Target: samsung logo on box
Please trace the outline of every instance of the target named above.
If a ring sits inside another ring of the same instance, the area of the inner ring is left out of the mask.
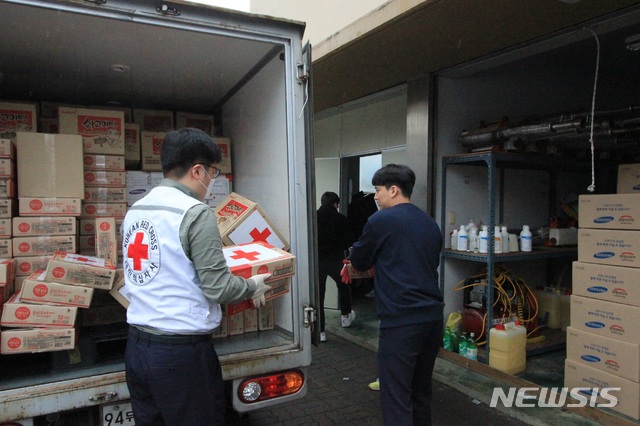
[[[602,224],[610,222],[611,222],[615,219],[611,216],[602,216],[604,217],[595,218],[593,222],[597,224]]]
[[[591,293],[605,293],[609,290],[605,287],[599,286],[594,286],[587,289],[587,291]]]
[[[142,194],[146,192],[147,192],[147,190],[142,188],[138,189],[136,189],[129,191],[129,194],[135,195]]]
[[[599,363],[601,360],[597,356],[589,355],[584,355],[580,357],[585,361],[594,363]]]
[[[616,255],[612,252],[602,252],[598,253],[595,253],[593,257],[597,259],[605,259],[614,257]]]
[[[590,328],[604,328],[605,326],[605,324],[598,322],[591,321],[584,324]]]

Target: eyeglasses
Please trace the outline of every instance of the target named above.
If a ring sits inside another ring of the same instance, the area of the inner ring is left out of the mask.
[[[214,169],[214,173],[212,177],[212,179],[214,179],[218,177],[220,175],[221,171],[217,167],[210,165],[202,163],[200,164],[203,166],[205,166],[209,168],[213,168]]]

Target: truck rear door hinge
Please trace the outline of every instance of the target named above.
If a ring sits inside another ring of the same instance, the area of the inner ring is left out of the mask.
[[[179,16],[181,15],[181,12],[176,8],[170,7],[168,4],[164,3],[162,5],[156,8],[157,12],[164,15]]]
[[[312,327],[315,322],[316,318],[316,313],[315,309],[311,306],[307,305],[304,305],[304,324],[305,328],[309,328]]]
[[[306,64],[302,63],[297,63],[297,83],[301,85],[306,84],[309,79],[309,74],[308,69]]]

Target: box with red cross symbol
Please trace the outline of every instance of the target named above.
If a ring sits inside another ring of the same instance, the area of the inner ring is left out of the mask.
[[[290,292],[291,278],[295,273],[295,256],[263,242],[257,242],[237,246],[223,247],[224,256],[231,271],[234,275],[246,278],[259,274],[270,273],[271,277],[264,282],[273,288],[265,294],[265,300],[271,300]],[[228,315],[232,315],[251,307],[248,301],[228,306]]]
[[[105,290],[109,290],[112,288],[116,274],[116,268],[109,260],[91,256],[85,256],[73,253],[61,252],[56,252],[48,263],[46,271],[46,281],[67,284],[83,286]]]
[[[283,250],[289,250],[289,244],[285,238],[275,228],[257,203],[250,200],[234,192],[221,202],[215,210],[218,226],[222,239],[223,244],[230,246],[262,241],[270,245]]]

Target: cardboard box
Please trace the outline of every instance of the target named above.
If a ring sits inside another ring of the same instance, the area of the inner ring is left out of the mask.
[[[219,327],[215,329],[212,335],[212,338],[216,339],[217,338],[223,338],[228,336],[228,320],[226,314],[223,313]]]
[[[95,256],[95,235],[82,235],[78,237],[78,249],[82,254],[86,254],[84,252],[88,251],[92,251]]]
[[[0,158],[5,158],[16,159],[16,148],[15,143],[13,139],[5,138],[0,138]]]
[[[220,149],[222,156],[222,161],[216,166],[220,169],[221,173],[228,174],[233,173],[232,167],[231,148],[231,143],[229,138],[221,138],[217,137],[213,139]]]
[[[295,256],[292,254],[263,242],[256,242],[235,246],[223,247],[223,253],[229,267],[233,275],[249,278],[254,275],[268,273],[272,274],[266,283],[293,276],[295,273]]]
[[[609,230],[601,229],[579,229],[578,260],[582,262],[621,266],[634,267],[640,267],[640,231]]]
[[[19,197],[45,197],[82,198],[84,194],[82,155],[82,138],[74,134],[51,134],[18,132],[16,140],[18,155],[17,162]]]
[[[125,156],[111,155],[89,154],[84,154],[83,158],[84,170],[86,171],[90,170],[109,171],[123,172],[125,169]]]
[[[112,297],[125,308],[128,308],[130,303],[127,295],[126,290],[123,269],[117,269],[116,276],[112,288],[109,292]]]
[[[232,175],[230,174],[220,174],[215,180],[213,185],[212,192],[208,193],[204,201],[206,203],[212,208],[216,208],[233,192]]]
[[[6,258],[4,259],[0,259],[0,285],[12,284],[17,272],[17,260],[14,258]]]
[[[31,103],[14,103],[0,102],[0,138],[6,139],[10,139],[15,137],[16,132],[35,132],[37,128],[37,116],[36,105]]]
[[[256,202],[250,200],[236,193],[231,193],[227,198],[223,200],[215,210],[218,227],[224,245],[236,245],[254,242],[255,241],[264,241],[272,246],[285,250],[289,250],[289,243],[276,229]]]
[[[83,152],[88,154],[125,155],[124,142],[124,113],[117,111],[85,109],[61,107],[58,110],[60,133],[74,135],[78,135],[82,136],[83,144]]]
[[[640,164],[621,164],[618,166],[617,185],[617,194],[623,194],[640,193]]]
[[[60,235],[62,236],[44,236],[22,237],[14,237],[12,241],[13,245],[12,249],[14,257],[31,256],[40,256],[53,255],[56,251],[75,252],[77,249],[77,236]]]
[[[580,195],[579,200],[579,224],[581,228],[610,229],[640,230],[640,192],[631,194]]]
[[[124,107],[110,106],[106,107],[103,105],[96,105],[94,106],[88,106],[89,109],[98,109],[110,111],[118,111],[123,113],[124,115],[125,124],[133,122],[133,112],[132,108],[128,107]]]
[[[244,331],[245,333],[258,331],[258,321],[259,315],[257,309],[248,309],[243,312],[244,318]]]
[[[265,306],[258,309],[259,317],[258,329],[261,331],[267,330],[271,330],[275,328],[274,311],[273,301],[268,301]]]
[[[133,122],[139,125],[141,132],[166,132],[175,128],[174,123],[174,111],[154,110],[134,109],[133,113],[134,117]]]
[[[85,187],[91,186],[96,187],[109,187],[124,188],[126,185],[125,181],[126,177],[125,172],[88,170],[84,172],[84,183]]]
[[[10,300],[5,303],[0,321],[0,325],[4,327],[44,327],[69,328],[74,326],[77,313],[77,307],[48,305],[30,304],[20,302],[20,293],[16,293]]]
[[[564,386],[570,389],[577,388],[620,388],[620,391],[610,393],[618,399],[616,406],[611,409],[636,419],[640,419],[640,383],[634,382],[567,359],[565,362]],[[596,403],[608,403],[608,401],[598,395]],[[591,400],[591,395],[587,393],[581,393],[587,400]]]
[[[83,202],[94,203],[126,203],[126,188],[102,187],[85,186],[85,196]]]
[[[594,264],[579,262],[573,262],[572,293],[576,295],[618,303],[640,306],[640,268],[634,268],[604,265]]]
[[[80,198],[42,197],[20,197],[18,200],[20,216],[79,216],[81,213],[81,199],[84,194]]]
[[[160,172],[162,171],[161,158],[160,159],[161,154],[162,144],[166,133],[154,132],[147,132],[143,131],[141,134],[141,170],[146,171],[153,171]]]
[[[163,172],[128,171],[126,171],[126,202],[128,206],[132,206],[135,202],[139,200],[149,193],[152,189],[159,185],[163,178]]]
[[[13,160],[6,158],[0,158],[0,179],[3,180],[11,179],[15,179],[16,172],[15,167]]]
[[[1,218],[0,221],[0,239],[12,238],[13,234],[13,227],[12,222],[13,224],[13,219],[9,218]]]
[[[95,248],[97,257],[109,260],[112,264],[116,265],[118,260],[118,240],[116,232],[116,227],[115,218],[105,218],[96,218]],[[122,245],[120,240],[120,249]]]
[[[16,184],[14,179],[0,179],[0,198],[17,198],[17,191]]]
[[[108,260],[95,257],[77,255],[79,254],[58,252],[54,254],[53,258],[48,263],[46,279],[48,281],[74,285],[84,286],[106,290],[110,290],[114,282],[116,274],[116,267]]]
[[[23,281],[19,302],[42,304],[48,304],[60,306],[75,306],[81,308],[89,308],[94,290],[93,288],[61,284],[53,282],[45,281],[46,273],[43,269],[36,272]]]
[[[14,257],[13,246],[13,240],[9,238],[10,239],[0,239],[0,258],[13,257]]]
[[[176,112],[176,128],[180,128],[187,127],[196,128],[202,130],[210,136],[214,136],[214,119],[212,115],[195,114],[187,112]]]
[[[567,327],[567,358],[578,363],[592,367],[602,371],[640,383],[640,342],[630,343],[619,340],[606,337],[576,329],[572,327]]]
[[[125,168],[133,170],[138,168],[140,164],[141,158],[140,133],[140,127],[138,124],[128,123],[125,126]]]
[[[39,107],[40,117],[51,118],[58,118],[59,114],[58,113],[59,108],[63,107],[72,108],[86,108],[86,105],[75,104],[54,102],[44,101],[40,101]]]
[[[17,263],[16,270],[16,276],[30,276],[35,272],[39,270],[45,270],[50,260],[53,256],[51,255],[45,255],[41,256],[29,256],[19,257],[15,258]]]
[[[39,217],[16,217],[13,219],[12,230],[13,236],[19,237],[26,236],[39,236],[62,235],[77,235],[77,221],[76,217],[69,216],[65,217],[57,217],[41,216]]]
[[[290,292],[291,289],[292,277],[287,278],[264,282],[272,288],[265,293],[265,300],[270,301],[286,294]],[[235,304],[228,304],[227,307],[229,315],[231,315],[249,310],[253,310],[253,304],[249,299]]]
[[[82,202],[82,210],[80,216],[83,219],[91,218],[108,217],[123,218],[126,214],[127,207],[126,203],[90,203]]]
[[[640,327],[637,326],[640,322],[640,307],[610,302],[573,295],[572,294],[571,299],[570,316],[571,314],[570,326],[576,329],[627,342],[634,343],[640,342]]]
[[[79,224],[79,231],[80,235],[95,235],[95,223],[96,219],[80,219]],[[124,218],[116,218],[116,235],[120,235],[121,228]]]
[[[227,314],[228,330],[228,336],[240,335],[244,333],[244,313],[242,312],[232,314],[228,312]]]
[[[8,219],[18,215],[15,213],[18,211],[17,202],[13,199],[0,199],[0,218]]]
[[[10,299],[15,292],[15,281],[11,281],[13,282],[2,284],[0,284],[0,310],[1,310],[4,303]]]
[[[0,334],[0,352],[4,355],[24,353],[50,352],[53,351],[70,350],[75,347],[75,328],[62,329],[36,328],[29,329],[3,330]]]

